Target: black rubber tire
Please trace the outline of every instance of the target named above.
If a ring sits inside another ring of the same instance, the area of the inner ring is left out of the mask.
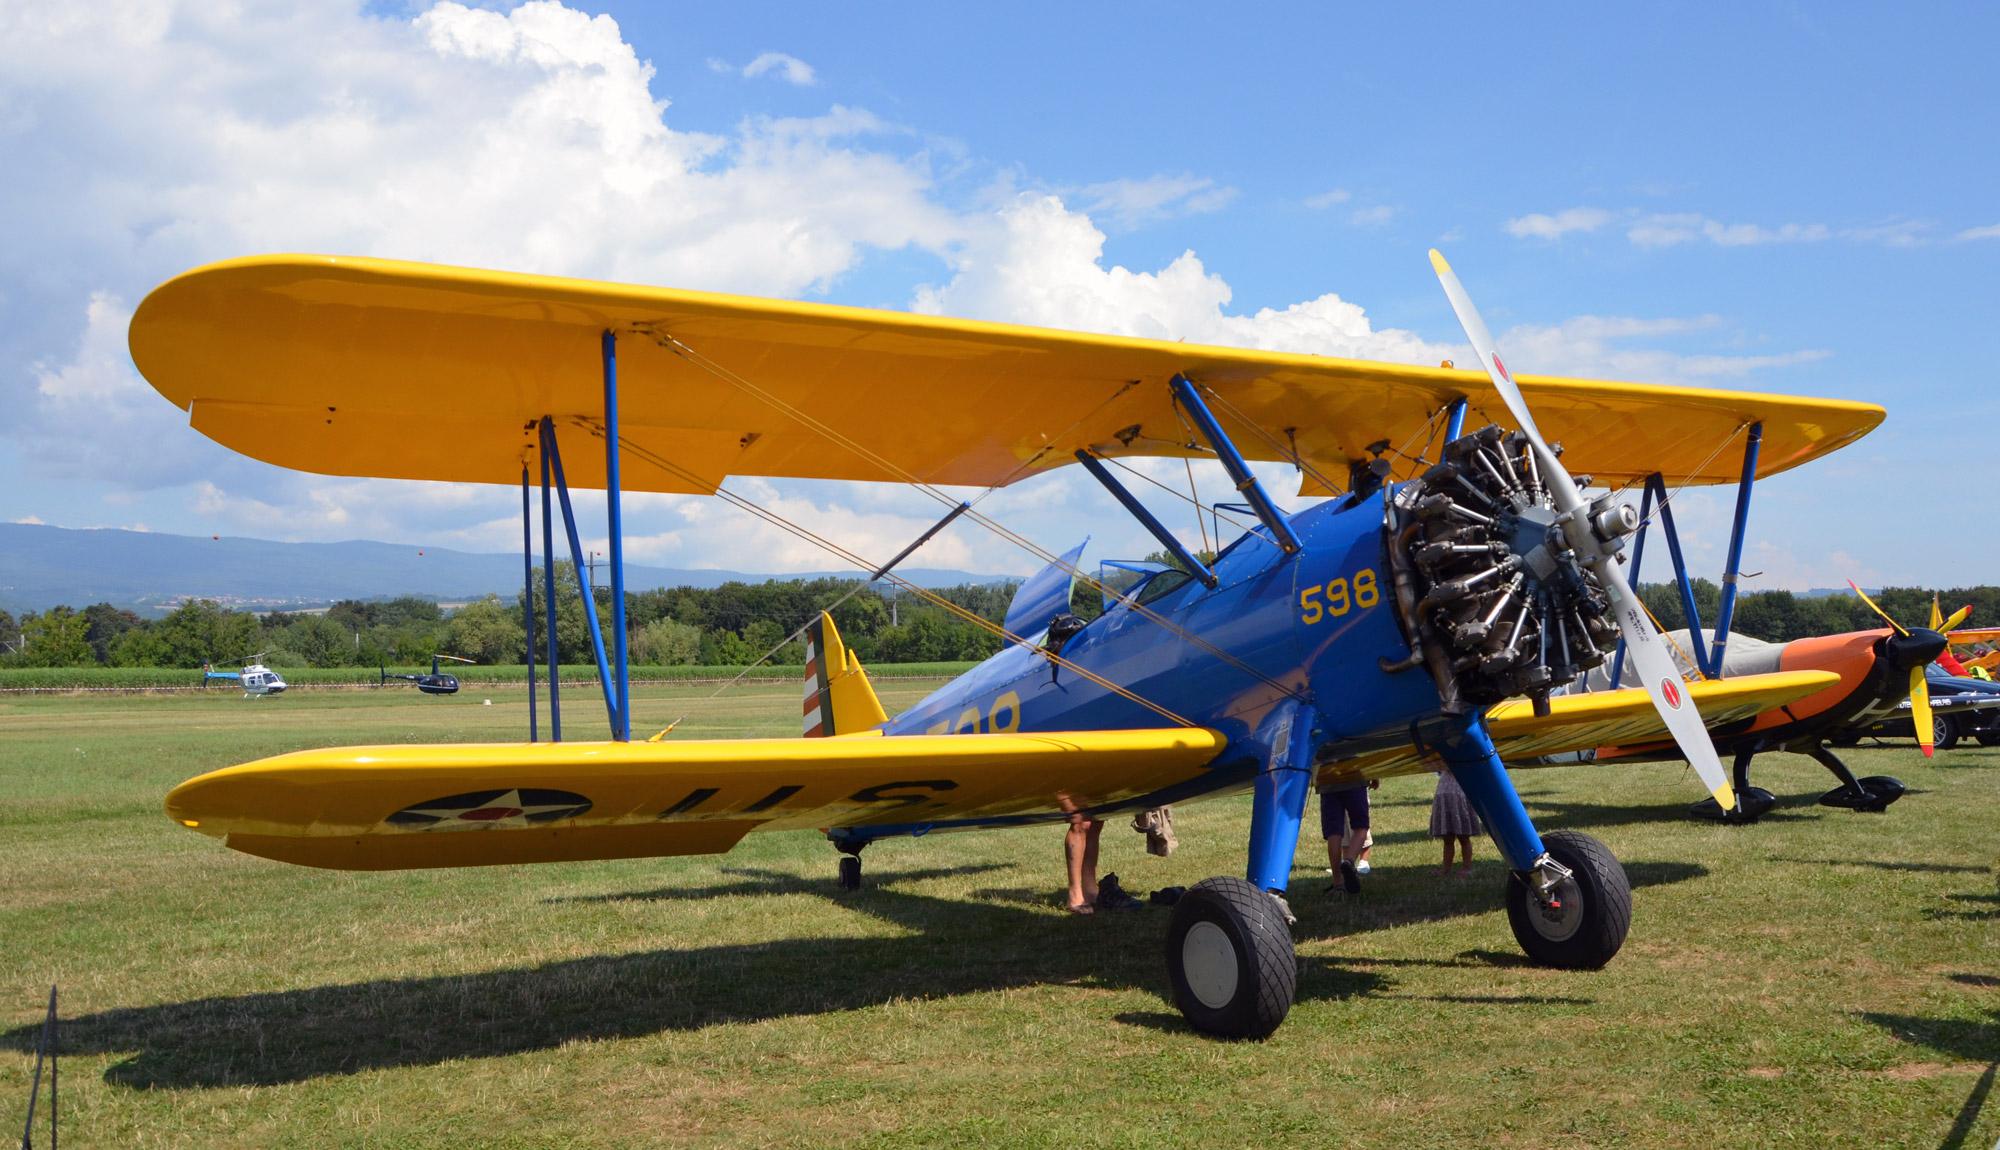
[[[1539,925],[1547,921],[1522,880],[1510,875],[1506,896],[1507,913],[1514,935],[1525,953],[1538,964],[1567,969],[1600,969],[1620,951],[1631,922],[1631,895],[1627,874],[1606,846],[1592,837],[1572,831],[1557,831],[1543,836],[1544,846],[1554,860],[1572,871],[1574,891],[1566,884],[1561,892],[1576,899],[1581,919],[1561,938]]]
[[[1981,730],[1975,733],[1977,744],[1983,747],[2000,746],[2000,731]]]
[[[1934,749],[1939,750],[1948,750],[1955,746],[1961,737],[1957,722],[1951,717],[1944,715],[1933,715]]]
[[[858,855],[843,855],[839,860],[839,885],[841,889],[851,891],[860,889],[862,884],[861,875],[861,861]]]
[[[1275,898],[1243,879],[1218,876],[1195,884],[1176,901],[1166,943],[1166,957],[1174,1003],[1195,1030],[1230,1039],[1261,1039],[1274,1032],[1288,1014],[1296,993],[1297,961],[1292,935]],[[1225,960],[1234,961],[1234,991],[1215,1003],[1204,1002],[1190,984],[1184,961],[1190,953],[1189,934],[1196,931],[1213,944],[1226,939]]]
[[[1852,747],[1859,744],[1861,737],[1860,733],[1850,730],[1839,730],[1827,736],[1827,741],[1830,745],[1838,747]]]

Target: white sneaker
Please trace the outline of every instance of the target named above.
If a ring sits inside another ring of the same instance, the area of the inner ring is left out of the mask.
[[[1358,874],[1366,876],[1371,873],[1372,869],[1370,862],[1365,859],[1355,861],[1355,868]]]

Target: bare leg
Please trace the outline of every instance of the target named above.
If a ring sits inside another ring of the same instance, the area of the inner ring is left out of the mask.
[[[1454,839],[1450,836],[1441,836],[1440,840],[1442,847],[1442,861],[1436,872],[1440,875],[1444,875],[1450,872],[1454,858]]]
[[[1065,835],[1065,857],[1068,881],[1068,906],[1075,913],[1093,913],[1094,891],[1086,892],[1084,880],[1086,857],[1093,854],[1085,826],[1088,820],[1077,819],[1071,822]],[[1090,874],[1091,886],[1095,886],[1094,865]]]
[[[1104,823],[1099,820],[1091,819],[1086,821],[1081,883],[1086,900],[1094,905],[1099,893],[1097,872],[1100,836]]]
[[[1463,861],[1461,868],[1461,873],[1470,874],[1472,869],[1472,842],[1470,836],[1456,836]]]

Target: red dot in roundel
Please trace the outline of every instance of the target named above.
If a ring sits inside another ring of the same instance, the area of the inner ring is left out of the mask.
[[[1670,708],[1679,709],[1682,702],[1682,694],[1678,684],[1675,680],[1670,678],[1662,680],[1661,691]]]
[[[495,821],[520,816],[523,812],[522,808],[506,807],[487,807],[469,811],[457,816],[461,821]]]

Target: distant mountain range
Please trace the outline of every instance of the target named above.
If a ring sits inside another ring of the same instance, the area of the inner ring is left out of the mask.
[[[262,611],[323,607],[340,599],[376,599],[412,595],[443,602],[462,602],[495,593],[510,597],[519,591],[523,577],[520,554],[488,554],[383,542],[291,543],[231,537],[216,539],[114,529],[75,530],[43,525],[0,524],[0,607],[16,613],[64,604],[79,608],[102,601],[154,616],[189,598],[212,599],[232,607]],[[799,580],[827,576],[853,579],[855,571],[773,575],[720,570],[640,566],[627,563],[626,587],[633,591],[676,586],[712,587],[731,581]],[[910,567],[897,573],[923,587],[1007,581],[1015,577]]]

